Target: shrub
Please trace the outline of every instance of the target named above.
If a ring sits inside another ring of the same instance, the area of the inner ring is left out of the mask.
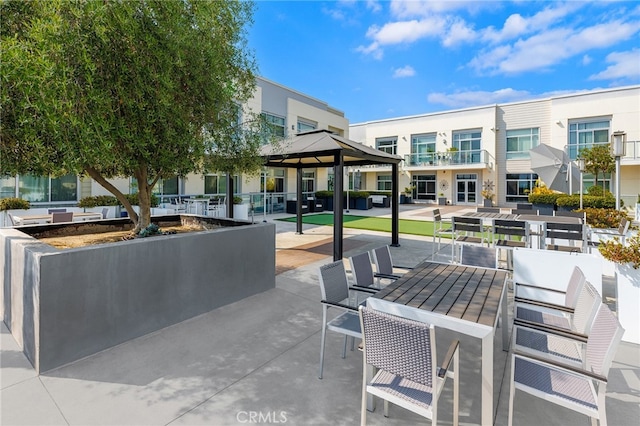
[[[28,210],[30,207],[30,202],[26,200],[19,198],[11,197],[13,198],[6,198],[0,199],[0,211],[23,209]]]
[[[613,239],[600,244],[599,250],[603,257],[618,264],[630,264],[635,269],[640,268],[640,234],[637,234],[627,240],[627,245],[623,245],[618,239]]]
[[[583,195],[583,208],[594,208],[615,209],[615,199],[612,197],[605,197],[599,196]],[[570,195],[563,195],[557,198],[556,203],[559,206],[572,208],[573,210],[579,209],[580,203],[580,198],[579,194]]]
[[[125,194],[125,196],[129,201],[132,205],[137,205],[139,204],[138,197],[138,193],[134,193],[136,194]],[[154,194],[151,195],[151,199],[150,201],[151,207],[157,207],[159,204],[159,198]]]
[[[630,220],[626,212],[609,208],[585,208],[587,219],[588,224],[595,228],[617,228],[620,224],[621,218],[626,218]],[[596,198],[602,198],[601,196]]]
[[[317,198],[328,198],[333,197],[333,191],[323,190],[321,191],[319,191],[315,192],[316,199]]]
[[[117,199],[113,196],[107,195],[101,195],[97,196],[84,197],[80,200],[77,207],[87,208],[91,208],[101,206],[117,206],[119,203]]]
[[[370,193],[366,191],[350,191],[349,193],[349,197],[352,198],[356,199],[361,198],[368,198],[370,195]]]
[[[242,204],[243,202],[243,201],[242,197],[236,196],[234,196],[233,199],[233,204]]]
[[[561,197],[565,196],[567,194],[550,192],[551,193],[536,193],[532,192],[528,197],[529,202],[533,204],[556,204],[556,200]]]

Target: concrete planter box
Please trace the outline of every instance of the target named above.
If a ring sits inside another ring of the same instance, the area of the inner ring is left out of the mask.
[[[43,372],[96,353],[103,350],[275,287],[275,225],[266,223],[252,224],[235,220],[176,215],[153,219],[162,226],[167,218],[179,221],[203,221],[231,226],[201,232],[153,237],[60,251],[28,235],[48,228],[59,229],[63,226],[86,227],[103,227],[129,223],[129,219],[112,219],[83,224],[34,226],[0,229],[0,275],[3,285],[0,295],[1,314],[10,331],[38,372]]]
[[[624,265],[616,264],[615,268],[617,300],[617,308],[618,320],[625,330],[622,340],[636,344],[640,344],[640,269],[635,269],[629,264]]]

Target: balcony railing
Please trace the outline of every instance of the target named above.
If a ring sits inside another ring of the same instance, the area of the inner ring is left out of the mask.
[[[640,141],[627,141],[625,148],[626,155],[624,157],[620,157],[624,160],[635,160],[640,159]],[[594,143],[586,145],[569,145],[565,146],[565,150],[568,154],[571,160],[575,160],[579,155],[579,151],[585,148],[589,148],[602,145],[609,147],[610,142],[603,142],[601,143]]]
[[[405,166],[432,166],[437,167],[459,165],[474,165],[483,164],[487,165],[493,161],[490,154],[485,150],[468,150],[470,151],[441,152],[429,153],[411,154],[405,155]]]

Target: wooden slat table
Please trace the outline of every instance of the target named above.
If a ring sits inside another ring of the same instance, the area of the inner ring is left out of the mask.
[[[25,225],[40,224],[51,223],[52,219],[52,214],[45,214],[43,215],[38,215],[16,216],[13,217],[17,224],[18,225]],[[98,220],[102,219],[102,213],[80,212],[74,212],[73,217],[73,222],[81,221]]]
[[[466,212],[462,216],[479,218],[486,219],[492,219],[511,220],[515,220],[517,216],[513,214],[507,213],[501,213],[479,212]]]
[[[482,411],[482,425],[493,425],[493,349],[494,335],[500,313],[503,318],[502,330],[503,350],[508,351],[508,340],[506,288],[507,271],[425,261],[374,295],[367,299],[367,307],[448,329],[481,339]],[[373,398],[369,402],[369,408],[373,410]]]

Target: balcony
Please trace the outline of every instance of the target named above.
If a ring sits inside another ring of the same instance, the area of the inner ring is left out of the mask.
[[[457,166],[463,166],[466,168],[489,168],[494,162],[493,157],[485,150],[471,150],[465,151],[425,153],[405,155],[405,167],[418,168],[432,168],[436,169],[449,168],[463,168]]]
[[[630,164],[640,164],[640,140],[636,141],[627,141],[625,148],[626,155],[623,157],[621,157],[621,165]],[[581,149],[594,147],[595,146],[603,145],[608,147],[610,144],[610,142],[604,142],[602,143],[595,143],[583,145],[567,145],[564,147],[569,156],[571,160],[575,160],[579,156],[579,152]]]

